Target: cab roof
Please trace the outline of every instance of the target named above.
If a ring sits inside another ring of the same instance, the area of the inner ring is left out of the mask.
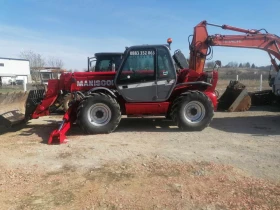
[[[123,55],[123,52],[98,52],[100,53],[95,53],[95,56],[108,55],[108,56],[117,55]]]
[[[137,45],[131,46],[126,48],[126,52],[128,50],[140,49],[151,48],[155,48],[164,47],[168,49],[168,51],[169,49],[170,51],[169,46],[168,44],[158,44],[150,45],[146,44],[148,45]]]

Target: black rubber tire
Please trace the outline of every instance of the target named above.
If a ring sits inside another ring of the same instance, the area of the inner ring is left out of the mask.
[[[69,108],[69,103],[71,99],[71,93],[68,93],[64,95],[62,103],[63,110],[66,112]]]
[[[92,96],[81,101],[78,107],[77,112],[77,123],[84,132],[88,134],[99,134],[110,133],[114,131],[117,127],[121,119],[121,114],[120,107],[118,103],[114,98],[109,95],[101,93],[96,93],[92,95]],[[89,121],[88,116],[88,112],[91,106],[96,103],[102,103],[106,105],[110,109],[111,113],[111,118],[109,122],[107,124],[99,126],[94,125]]]
[[[214,110],[212,102],[204,93],[197,91],[190,91],[189,93],[179,96],[175,99],[172,105],[171,110],[171,115],[172,119],[179,128],[183,130],[192,131],[200,131],[209,126],[210,122],[211,122],[214,115]],[[195,123],[191,122],[190,122],[185,118],[184,109],[189,102],[191,102],[192,101],[197,101],[201,103],[205,110],[205,114],[203,118],[199,121]]]

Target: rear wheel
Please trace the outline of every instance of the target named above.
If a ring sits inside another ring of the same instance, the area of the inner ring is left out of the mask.
[[[91,134],[106,133],[110,133],[114,131],[117,127],[121,119],[120,107],[116,100],[110,96],[105,94],[96,94],[80,102],[78,109],[77,116],[77,123],[86,133]]]
[[[186,95],[179,96],[174,102],[171,109],[171,116],[173,120],[180,129],[194,131],[200,131],[207,127],[210,123],[214,115],[214,110],[213,105],[209,98],[204,94],[203,93],[198,91],[193,91],[195,92],[190,92]]]

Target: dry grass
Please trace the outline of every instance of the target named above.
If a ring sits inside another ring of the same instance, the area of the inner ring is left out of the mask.
[[[260,81],[258,80],[238,80],[242,83],[250,90],[259,90],[260,85]],[[220,80],[222,79],[218,80],[217,88],[226,88],[230,81],[231,80]],[[263,81],[263,84],[262,85],[263,89],[271,89],[271,87],[269,87],[269,85],[267,81]]]
[[[246,86],[247,90],[251,92],[258,91],[260,90],[260,81],[258,80],[242,80],[241,78],[240,82]],[[220,94],[221,95],[225,90],[229,84],[230,80],[220,79],[218,81],[216,89]],[[268,81],[263,81],[262,88],[262,90],[271,90],[271,88],[268,83]]]

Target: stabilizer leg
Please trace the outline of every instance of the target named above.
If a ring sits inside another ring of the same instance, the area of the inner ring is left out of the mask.
[[[76,120],[76,109],[77,105],[76,104],[72,104],[74,105],[71,105],[63,117],[63,120],[58,129],[54,130],[51,134],[48,141],[48,144],[51,144],[55,142],[58,142],[58,144],[67,143],[66,138],[66,134],[70,128],[72,123]]]

